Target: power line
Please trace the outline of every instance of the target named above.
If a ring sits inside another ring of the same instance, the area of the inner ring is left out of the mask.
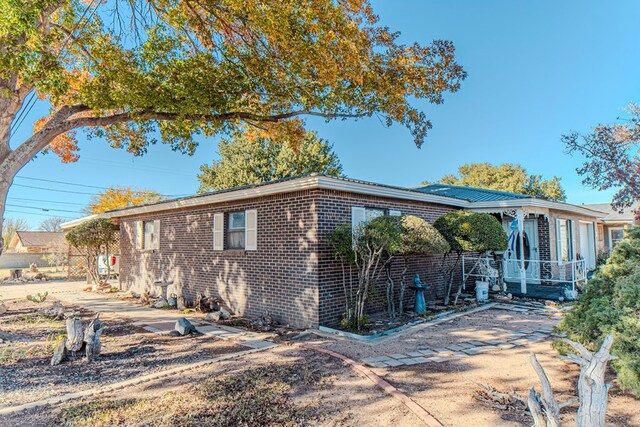
[[[52,215],[43,214],[31,212],[27,212],[16,210],[6,210],[5,213],[14,213],[32,215],[42,216],[51,217]],[[59,217],[67,219],[75,219],[75,217],[63,216],[59,216]]]
[[[13,186],[42,190],[58,192],[76,194],[95,196],[99,194],[95,193],[79,192],[76,191],[55,189],[42,187],[19,184],[15,184],[14,182]]]
[[[66,210],[62,209],[49,208],[35,207],[22,205],[10,204],[7,203],[6,206],[22,208],[32,209],[44,211],[54,211],[72,213],[83,213],[79,211]]]
[[[83,187],[90,188],[105,190],[109,189],[108,187],[94,186],[85,184],[81,184],[69,182],[61,181],[46,179],[30,177],[22,176],[16,176],[16,178],[31,180],[38,181],[53,183]]]
[[[86,203],[77,203],[62,201],[47,200],[39,199],[22,198],[18,197],[9,197],[6,199],[11,200],[25,201],[32,202],[53,203],[59,204],[72,205],[82,206],[86,206]]]

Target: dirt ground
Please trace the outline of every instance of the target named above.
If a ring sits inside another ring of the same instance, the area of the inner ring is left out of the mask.
[[[65,330],[64,321],[54,321],[38,314],[38,310],[52,306],[55,300],[50,296],[44,303],[35,303],[23,300],[7,301],[8,311],[0,316],[0,374],[0,406],[11,406],[62,394],[96,387],[215,356],[247,349],[227,341],[214,340],[207,337],[194,335],[183,337],[161,336],[132,325],[126,319],[101,315],[106,327],[102,337],[102,352],[98,360],[90,365],[80,358],[51,367],[50,362],[53,347]],[[65,306],[66,311],[79,312],[84,320],[94,317],[95,313],[76,307]]]
[[[563,402],[576,396],[576,387],[579,370],[577,365],[564,361],[551,346],[551,339],[505,350],[498,350],[440,363],[419,364],[394,368],[374,369],[376,373],[394,385],[426,409],[447,426],[528,426],[532,421],[526,412],[502,411],[485,405],[474,399],[473,392],[480,388],[479,384],[487,384],[503,392],[508,392],[512,389],[525,399],[531,387],[540,390],[539,380],[529,361],[530,353],[534,352],[547,372],[559,401]],[[447,322],[422,329],[417,332],[394,338],[374,346],[351,341],[310,338],[311,342],[357,359],[369,356],[411,352],[418,349],[435,348],[466,341],[499,339],[506,333],[519,330],[532,331],[542,327],[555,325],[557,319],[539,315],[491,309],[463,316]],[[615,383],[610,392],[608,419],[612,426],[640,426],[640,401],[616,388]],[[572,425],[577,407],[566,407],[561,414],[565,425]],[[615,381],[610,372],[609,381]]]
[[[137,399],[154,398],[169,392],[188,393],[192,385],[207,379],[219,379],[235,375],[245,370],[263,367],[274,369],[294,363],[303,364],[310,372],[320,372],[320,379],[313,382],[303,381],[298,383],[289,396],[297,407],[310,411],[311,416],[303,423],[292,425],[331,426],[387,426],[408,427],[421,425],[419,419],[403,405],[340,362],[333,358],[319,353],[287,346],[281,346],[271,350],[244,356],[240,359],[226,361],[192,372],[184,376],[128,388],[123,392],[102,396],[102,400],[118,399],[136,397]],[[65,425],[60,422],[61,407],[56,407],[30,411],[10,416],[0,417],[0,425],[8,427]],[[123,422],[117,425],[150,425]],[[80,405],[84,402],[78,401],[66,406]]]

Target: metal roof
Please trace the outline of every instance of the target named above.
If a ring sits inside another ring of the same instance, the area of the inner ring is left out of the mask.
[[[528,195],[472,187],[459,186],[444,184],[434,184],[423,187],[417,188],[415,189],[421,192],[448,197],[464,200],[471,202],[490,201],[496,201],[518,199],[531,199],[532,197]]]

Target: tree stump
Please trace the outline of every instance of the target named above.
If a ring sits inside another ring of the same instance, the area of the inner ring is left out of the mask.
[[[84,326],[81,319],[74,317],[66,320],[67,339],[66,344],[66,349],[73,354],[81,350],[83,345],[84,339]]]
[[[56,346],[54,350],[54,353],[51,360],[51,364],[52,366],[60,364],[67,356],[67,352],[66,345],[67,339],[65,336]]]
[[[101,348],[101,335],[103,331],[104,327],[103,323],[99,320],[99,315],[96,316],[89,324],[86,328],[84,332],[84,340],[86,344],[86,349],[87,362],[90,363],[100,354]]]

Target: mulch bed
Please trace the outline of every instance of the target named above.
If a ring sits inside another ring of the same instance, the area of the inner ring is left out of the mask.
[[[102,337],[102,352],[98,360],[88,365],[83,357],[55,366],[49,366],[53,347],[65,330],[64,321],[53,321],[38,314],[38,310],[53,305],[52,297],[39,304],[22,300],[7,303],[9,310],[0,317],[0,370],[0,407],[17,405],[53,396],[97,387],[216,356],[246,350],[245,347],[199,335],[181,337],[161,336],[132,325],[127,319],[110,316],[100,316],[107,326]],[[78,312],[83,319],[93,318],[95,313],[77,307],[65,306],[66,311]]]

